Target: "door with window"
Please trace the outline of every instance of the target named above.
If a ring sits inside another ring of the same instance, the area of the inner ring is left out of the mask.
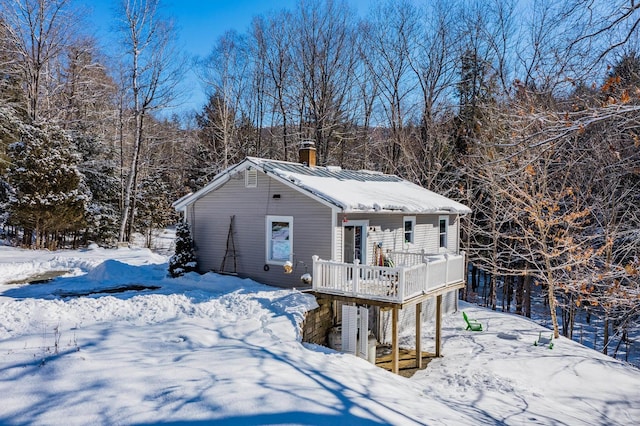
[[[368,221],[350,221],[343,224],[343,262],[348,263],[353,263],[355,259],[359,260],[361,264],[366,264],[366,237],[368,225]]]

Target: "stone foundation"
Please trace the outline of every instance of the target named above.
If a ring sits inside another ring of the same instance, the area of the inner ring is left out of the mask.
[[[319,307],[306,313],[305,319],[302,325],[302,342],[311,343],[326,346],[327,344],[327,336],[329,331],[333,326],[333,312],[332,303],[330,299],[319,296],[315,296]]]

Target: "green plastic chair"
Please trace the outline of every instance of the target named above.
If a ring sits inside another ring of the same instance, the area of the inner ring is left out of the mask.
[[[469,319],[465,312],[463,310],[463,317],[466,323],[467,323],[467,327],[466,330],[477,331],[482,331],[482,327],[481,323],[476,320],[472,319]]]
[[[554,344],[553,341],[553,334],[549,332],[549,336],[547,339],[546,334],[546,332],[544,337],[542,332],[539,332],[539,336],[537,340],[534,342],[534,346],[548,346],[549,349],[553,349]]]

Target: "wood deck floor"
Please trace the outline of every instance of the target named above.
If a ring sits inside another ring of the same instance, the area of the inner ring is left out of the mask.
[[[416,363],[416,352],[417,351],[399,348],[399,374],[405,377],[411,377],[418,369],[415,367]],[[380,346],[377,348],[376,365],[377,366],[392,372],[392,354],[390,346]],[[429,362],[436,357],[435,354],[422,351],[422,369],[425,369]]]

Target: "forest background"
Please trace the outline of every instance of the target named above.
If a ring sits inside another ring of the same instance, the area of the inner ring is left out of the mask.
[[[605,353],[611,330],[622,343],[637,326],[640,303],[640,217],[640,61],[638,32],[640,5],[632,0],[509,1],[375,1],[362,17],[345,1],[301,0],[295,7],[255,16],[245,32],[227,31],[217,40],[206,57],[189,58],[179,49],[175,24],[155,0],[123,0],[113,12],[112,36],[118,47],[110,50],[87,31],[86,9],[71,0],[0,0],[0,219],[3,234],[20,246],[55,249],[95,242],[106,246],[128,241],[134,232],[144,233],[150,246],[154,231],[178,221],[170,203],[207,183],[214,175],[247,156],[296,161],[299,141],[314,140],[319,164],[392,173],[468,205],[474,212],[463,220],[463,245],[470,263],[470,280],[463,297],[473,298],[481,281],[489,284],[482,304],[512,311],[530,317],[532,286],[538,285],[545,293],[555,334],[571,336],[577,313],[600,317],[605,323]],[[181,99],[180,84],[191,69],[199,76],[207,101],[200,110],[174,113]]]

